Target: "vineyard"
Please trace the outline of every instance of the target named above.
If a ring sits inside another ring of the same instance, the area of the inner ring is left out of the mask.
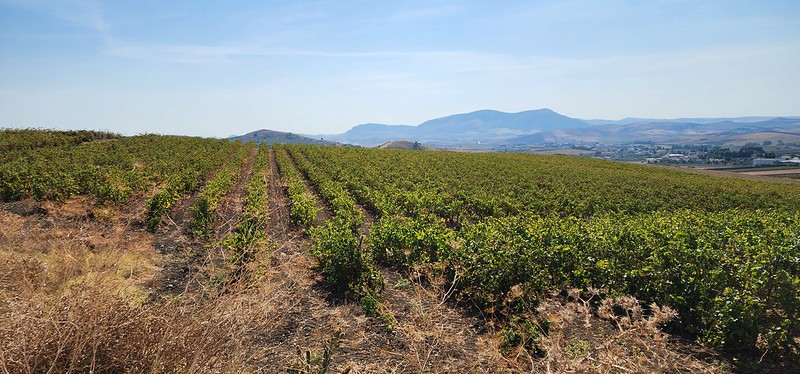
[[[455,153],[293,145],[259,146],[224,140],[153,135],[127,137],[90,131],[3,130],[1,138],[0,197],[3,201],[0,257],[0,359],[4,372],[184,372],[188,371],[333,372],[454,372],[625,371],[710,372],[788,370],[800,364],[800,184],[720,178],[646,166],[564,156]]]

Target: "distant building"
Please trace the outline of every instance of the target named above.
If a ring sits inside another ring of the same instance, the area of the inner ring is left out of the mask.
[[[752,164],[752,166],[756,167],[757,166],[770,166],[779,165],[781,162],[781,160],[774,158],[754,158]]]
[[[689,162],[693,160],[693,157],[690,156],[685,154],[679,153],[671,153],[661,157],[661,161],[668,162]]]

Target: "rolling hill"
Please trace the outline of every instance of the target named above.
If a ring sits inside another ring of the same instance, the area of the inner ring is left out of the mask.
[[[438,148],[427,145],[421,143],[408,141],[389,141],[375,148],[382,149],[386,149],[409,150],[438,150]]]
[[[246,142],[251,142],[271,144],[279,143],[284,144],[304,144],[329,145],[337,145],[340,143],[320,139],[316,139],[288,132],[284,132],[262,129],[239,136],[233,136],[228,139],[239,140]]]
[[[707,123],[667,122],[647,122],[616,124],[596,125],[579,129],[562,129],[531,134],[508,139],[507,144],[581,143],[619,143],[652,142],[680,144],[696,143],[742,145],[749,142],[765,140],[782,140],[794,143],[800,134],[800,119],[778,117],[756,122],[747,122],[727,121]]]

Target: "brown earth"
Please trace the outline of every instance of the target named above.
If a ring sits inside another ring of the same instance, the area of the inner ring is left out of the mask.
[[[777,176],[781,175],[800,174],[800,168],[795,169],[771,170],[766,170],[747,172],[748,171],[740,172],[740,174],[760,176]]]
[[[247,192],[247,184],[252,176],[255,159],[259,149],[255,146],[244,161],[244,164],[236,183],[220,204],[217,210],[217,214],[215,218],[216,226],[216,239],[227,237],[239,223],[239,218],[243,210],[244,202]]]

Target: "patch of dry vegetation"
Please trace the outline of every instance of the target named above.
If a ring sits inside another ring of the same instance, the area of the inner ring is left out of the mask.
[[[152,235],[130,228],[130,222],[113,215],[101,218],[80,201],[57,206],[45,204],[41,209],[48,213],[23,216],[0,210],[0,332],[0,367],[7,373],[158,372],[237,372],[247,368],[248,331],[268,322],[269,314],[253,301],[232,297],[210,302],[196,298],[180,297],[154,302],[147,301],[153,290],[148,287],[160,269],[160,258],[152,246]]]
[[[60,292],[56,297],[4,300],[6,306],[1,312],[3,321],[0,336],[3,342],[0,351],[6,372],[18,372],[203,372],[214,370],[232,372],[241,370],[246,358],[245,340],[240,339],[240,325],[251,322],[249,314],[232,313],[228,305],[199,304],[181,301],[163,304],[138,305],[105,290],[101,278],[99,284],[89,280]]]
[[[659,328],[677,317],[677,313],[670,308],[653,304],[643,305],[633,297],[601,297],[600,290],[591,290],[587,294],[572,288],[566,298],[553,297],[539,307],[539,311],[550,323],[549,333],[540,341],[547,355],[533,366],[538,370],[550,372],[584,372],[607,373],[619,372],[652,373],[716,373],[729,371],[720,361],[711,355],[708,362],[702,361],[690,353],[681,350],[688,346],[679,344]]]

